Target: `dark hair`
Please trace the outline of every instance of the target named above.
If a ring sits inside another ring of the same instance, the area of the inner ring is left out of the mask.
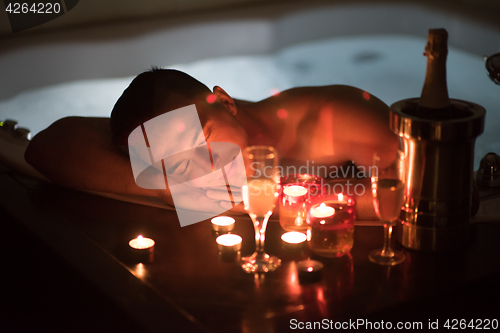
[[[110,125],[113,137],[113,142],[120,144],[125,144],[130,133],[137,127],[146,121],[161,113],[162,110],[169,111],[185,105],[176,106],[169,104],[173,98],[183,98],[187,101],[192,101],[197,96],[204,93],[209,94],[210,90],[203,84],[186,73],[177,70],[152,68],[151,70],[138,75],[125,90],[116,103],[111,113]]]

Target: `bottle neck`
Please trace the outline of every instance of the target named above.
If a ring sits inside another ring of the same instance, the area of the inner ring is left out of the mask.
[[[425,80],[419,104],[423,107],[438,109],[442,109],[450,107],[449,95],[448,95],[446,75],[446,54],[437,56],[433,56],[429,54],[427,56],[427,67]]]
[[[442,109],[449,108],[450,104],[447,87],[446,74],[446,60],[448,51],[447,44],[448,35],[445,29],[429,29],[428,41],[425,48],[425,54],[427,57],[427,64],[426,75],[420,101],[420,106],[435,109]]]

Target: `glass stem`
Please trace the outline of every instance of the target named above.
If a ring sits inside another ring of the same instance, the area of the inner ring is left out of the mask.
[[[384,257],[390,257],[394,256],[394,253],[391,247],[391,240],[392,232],[393,228],[392,223],[385,223],[384,226],[384,245],[380,255]]]
[[[261,258],[265,256],[264,246],[265,244],[265,234],[268,221],[270,215],[266,215],[262,221],[260,222],[256,220],[256,222],[254,222],[255,234],[255,238],[256,248],[255,253],[258,258]]]

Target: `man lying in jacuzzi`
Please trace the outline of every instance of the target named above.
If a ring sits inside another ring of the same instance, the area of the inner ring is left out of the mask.
[[[242,150],[249,145],[269,145],[276,148],[284,164],[295,167],[301,172],[315,173],[320,165],[341,166],[347,161],[352,161],[359,167],[368,170],[375,150],[387,155],[398,149],[399,139],[389,128],[389,107],[375,97],[357,88],[342,85],[292,88],[258,102],[251,102],[232,99],[223,89],[217,86],[212,91],[191,76],[176,70],[153,69],[137,76],[115,104],[110,118],[67,117],[57,121],[34,137],[26,150],[25,160],[55,183],[70,187],[100,192],[161,197],[167,204],[174,205],[169,189],[147,189],[139,187],[134,177],[126,143],[133,144],[134,134],[144,131],[148,132],[147,121],[170,111],[195,104],[202,130],[201,135],[179,123],[174,127],[178,131],[166,130],[160,133],[162,142],[176,151],[183,147],[189,148],[211,142],[227,142],[236,144]],[[176,200],[177,208],[180,204],[186,209],[210,211],[214,207],[220,207],[237,212],[244,212],[242,204],[235,206],[227,199],[227,192],[191,186],[185,193],[185,200]],[[148,170],[147,176],[152,183],[166,184],[163,169],[169,176],[167,183],[171,185],[195,169],[198,164],[187,159],[181,160],[178,153],[175,158]],[[357,202],[358,218],[374,218],[369,183],[366,179],[358,181],[364,184],[364,194],[359,197]],[[332,178],[341,176],[344,171],[353,174],[348,170],[323,168],[321,170],[336,170]],[[233,189],[233,201],[242,201],[238,191]],[[298,169],[299,164],[307,167]]]

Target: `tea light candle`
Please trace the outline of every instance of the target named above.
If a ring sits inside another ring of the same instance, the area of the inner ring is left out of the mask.
[[[235,221],[235,219],[231,217],[227,216],[220,216],[213,218],[211,221],[212,225],[212,229],[216,232],[221,233],[225,233],[229,232],[234,229]]]
[[[135,249],[148,249],[154,247],[155,242],[154,241],[153,239],[149,238],[145,238],[141,235],[138,236],[138,237],[129,241],[130,248],[131,247]]]
[[[240,251],[241,247],[242,239],[239,235],[231,234],[226,234],[219,236],[215,239],[218,245],[218,250],[221,252],[235,252]]]
[[[152,238],[146,238],[140,235],[138,237],[129,241],[129,245],[135,260],[135,261],[140,262],[151,262],[153,259],[154,248],[155,242]]]
[[[306,241],[306,236],[304,233],[298,232],[285,232],[281,237],[284,243],[289,244],[300,244]]]
[[[308,244],[311,251],[317,255],[325,257],[339,257],[350,251],[353,245],[353,241],[355,214],[355,202],[350,196],[346,195],[334,194],[321,199],[321,203],[318,203],[309,208],[307,219],[308,226]]]
[[[293,231],[291,232],[287,232],[281,235],[282,243],[282,245],[288,254],[297,254],[298,251],[302,251],[304,249],[304,245],[307,238],[305,234],[301,232],[297,232]]]
[[[302,186],[296,185],[290,185],[292,186],[288,186],[284,187],[283,192],[285,195],[296,197],[305,195],[308,192],[306,188]]]
[[[303,283],[314,282],[318,282],[321,278],[321,273],[324,266],[321,262],[313,260],[305,260],[297,263],[297,267],[298,271],[299,281]]]
[[[311,209],[311,215],[317,218],[324,218],[332,216],[335,212],[335,210],[333,207],[327,206],[323,203],[322,202],[319,206]]]

